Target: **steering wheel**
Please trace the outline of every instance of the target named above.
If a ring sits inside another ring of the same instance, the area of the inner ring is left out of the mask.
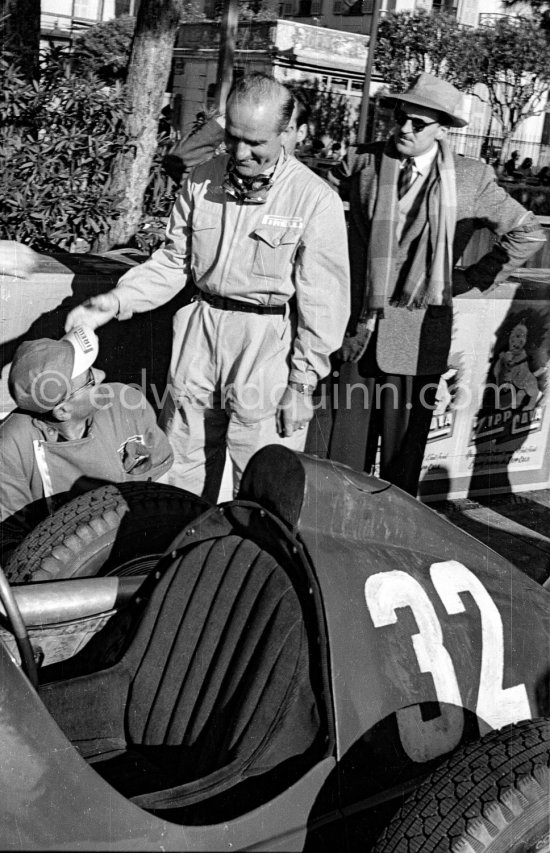
[[[37,667],[27,629],[23,620],[20,610],[4,572],[0,565],[0,602],[3,606],[15,638],[20,657],[23,670],[26,674],[35,689],[38,685],[38,676]]]

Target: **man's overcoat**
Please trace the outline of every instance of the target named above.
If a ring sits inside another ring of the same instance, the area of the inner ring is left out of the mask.
[[[476,230],[487,228],[496,234],[497,241],[487,254],[464,270],[468,285],[484,290],[506,278],[510,271],[522,265],[545,242],[545,235],[536,217],[513,199],[497,182],[494,170],[483,162],[453,154],[456,178],[457,206],[456,228],[453,247],[453,259],[455,266],[462,256],[470,239]],[[376,346],[376,360],[379,371],[389,374],[414,375],[438,374],[445,371],[451,338],[452,322],[452,307],[430,305],[427,309],[412,309],[392,306],[388,303],[378,324]],[[385,143],[381,142],[360,147],[333,177],[336,184],[349,181],[350,226],[349,230],[352,306],[350,328],[353,332],[363,304],[369,240],[376,201],[381,161]]]

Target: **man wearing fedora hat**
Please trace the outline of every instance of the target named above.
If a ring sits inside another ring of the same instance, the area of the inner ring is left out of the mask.
[[[329,456],[359,469],[370,470],[381,437],[380,475],[416,496],[439,378],[446,369],[451,337],[453,296],[475,287],[484,290],[507,277],[511,270],[523,264],[546,240],[538,220],[498,186],[493,169],[482,162],[453,154],[447,142],[447,129],[468,124],[460,115],[462,96],[455,86],[423,72],[406,93],[395,96],[394,128],[388,140],[360,146],[332,175],[333,182],[349,189],[350,213],[349,239],[351,268],[352,314],[341,352],[342,360],[356,363],[366,404],[346,406],[346,388],[339,388],[340,407],[336,411]],[[454,268],[474,231],[487,226],[498,236],[495,245],[477,262],[462,270]]]
[[[92,330],[79,325],[59,341],[47,338],[26,341],[19,346],[12,361],[8,379],[9,391],[17,407],[0,426],[0,521],[12,519],[11,529],[17,533],[17,522],[25,528],[43,516],[50,499],[56,496],[55,504],[72,497],[70,490],[86,488],[85,482],[99,481],[118,482],[140,479],[156,479],[169,470],[173,456],[168,440],[157,425],[154,411],[139,389],[119,383],[104,383],[105,373],[93,366],[98,354],[98,338]],[[2,546],[5,551],[7,526],[2,526]]]

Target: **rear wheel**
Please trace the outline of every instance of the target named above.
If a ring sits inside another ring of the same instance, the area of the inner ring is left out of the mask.
[[[168,485],[151,482],[138,482],[106,485],[83,494],[64,505],[35,528],[12,553],[5,567],[6,577],[12,582],[26,582],[98,575],[130,575],[147,573],[183,527],[210,507],[207,502],[191,493]]]
[[[516,724],[495,732],[459,750],[410,795],[375,845],[372,853],[492,853],[550,853],[550,718]]]

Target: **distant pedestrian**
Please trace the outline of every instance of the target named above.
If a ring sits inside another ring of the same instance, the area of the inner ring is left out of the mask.
[[[163,136],[168,137],[172,134],[172,108],[168,103],[161,111],[159,120],[158,129],[159,135]]]
[[[504,164],[504,168],[507,175],[511,177],[517,177],[518,173],[518,169],[517,166],[519,158],[519,151],[513,151],[508,161]]]
[[[533,175],[533,171],[532,167],[533,163],[532,158],[526,157],[522,162],[518,170],[521,175],[525,178],[532,177]]]

